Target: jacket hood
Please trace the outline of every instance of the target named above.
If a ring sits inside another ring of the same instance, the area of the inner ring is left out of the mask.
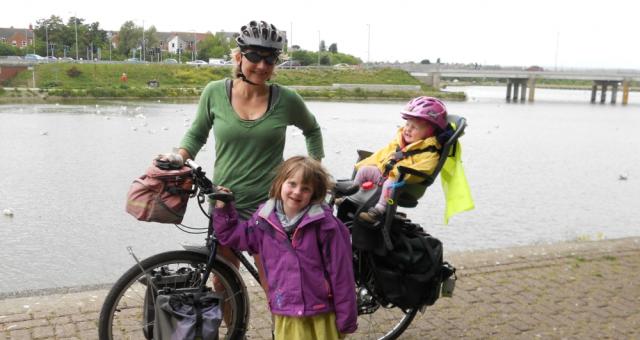
[[[300,222],[299,227],[307,224],[312,221],[322,218],[325,214],[328,207],[321,203],[316,203],[311,205],[305,216],[304,216]],[[275,213],[276,205],[275,199],[269,199],[259,208],[258,212],[258,216],[266,220],[273,222],[278,222],[277,225],[281,228],[279,221]]]

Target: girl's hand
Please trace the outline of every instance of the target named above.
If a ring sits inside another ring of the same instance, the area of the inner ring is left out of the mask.
[[[225,193],[232,194],[232,193],[228,188],[221,186],[217,186],[216,188],[216,192],[221,192]],[[216,208],[221,208],[225,207],[226,203],[225,202],[220,200],[216,200],[215,205]]]

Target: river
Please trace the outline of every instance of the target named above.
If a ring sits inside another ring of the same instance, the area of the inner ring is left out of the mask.
[[[142,174],[155,154],[169,151],[178,144],[195,111],[195,103],[101,101],[88,104],[51,103],[47,104],[0,104],[0,153],[5,158],[0,163],[0,210],[13,209],[13,217],[0,214],[0,295],[13,292],[112,282],[134,263],[125,248],[130,245],[141,259],[166,249],[180,249],[180,242],[202,243],[202,236],[182,234],[172,225],[138,222],[124,212],[125,195],[132,180]],[[631,93],[629,105],[589,104],[589,91],[536,90],[536,103],[505,103],[503,87],[451,87],[450,90],[465,90],[470,98],[465,102],[448,102],[449,112],[467,117],[469,126],[462,139],[464,165],[476,205],[474,210],[454,216],[448,225],[443,224],[443,195],[438,181],[428,191],[417,208],[406,210],[411,218],[444,242],[445,252],[549,243],[566,240],[612,238],[640,235],[640,138],[636,130],[640,125],[640,93]],[[389,142],[401,122],[398,112],[403,102],[329,102],[309,101],[308,105],[322,126],[326,153],[324,163],[337,178],[350,177],[357,149],[375,150]],[[290,127],[287,133],[286,156],[304,153],[304,140],[299,130]],[[212,140],[196,159],[210,173],[214,161]],[[185,223],[192,226],[203,225],[204,219],[192,201]]]

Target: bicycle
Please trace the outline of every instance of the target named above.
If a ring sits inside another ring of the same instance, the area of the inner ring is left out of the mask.
[[[106,297],[99,318],[99,338],[103,340],[120,339],[151,339],[153,335],[154,300],[159,290],[169,288],[179,291],[205,290],[207,284],[215,279],[218,285],[224,287],[225,319],[219,330],[221,339],[241,339],[246,335],[250,314],[249,294],[243,278],[236,267],[216,253],[218,242],[214,234],[210,214],[202,207],[207,199],[230,200],[229,194],[215,191],[215,187],[195,161],[189,160],[185,164],[191,168],[194,181],[194,194],[201,211],[210,220],[206,232],[205,246],[184,246],[185,250],[164,252],[140,261],[130,252],[137,263],[118,279]],[[376,292],[371,251],[353,246],[353,260],[358,310],[358,334],[377,339],[395,339],[407,329],[421,308],[400,308],[388,303],[382,295]],[[430,184],[437,175],[456,140],[462,133],[466,124],[463,118],[457,121],[458,128],[455,133],[443,147],[441,161],[432,175],[411,172],[410,169],[401,169],[401,173],[410,173],[428,178]],[[380,227],[386,246],[390,250],[389,231],[395,220],[408,221],[403,213],[396,213],[396,206],[391,204]],[[350,208],[338,209],[337,216],[350,227],[355,217],[367,205],[355,198]],[[260,282],[257,270],[243,253],[233,250],[234,255],[256,281]],[[337,187],[333,195],[329,196],[329,203],[333,205],[334,195],[345,196],[352,194],[342,186]],[[396,190],[393,198],[402,206],[402,190]],[[182,231],[191,232],[179,226]],[[363,201],[371,201],[369,196]],[[418,202],[410,202],[409,207]]]

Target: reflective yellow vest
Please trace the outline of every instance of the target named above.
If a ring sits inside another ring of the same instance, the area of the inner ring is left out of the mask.
[[[446,225],[452,215],[462,212],[470,210],[474,208],[474,203],[471,196],[470,189],[464,171],[461,160],[462,156],[462,150],[459,140],[455,147],[455,157],[448,157],[440,173],[441,181],[446,203],[444,221]]]

